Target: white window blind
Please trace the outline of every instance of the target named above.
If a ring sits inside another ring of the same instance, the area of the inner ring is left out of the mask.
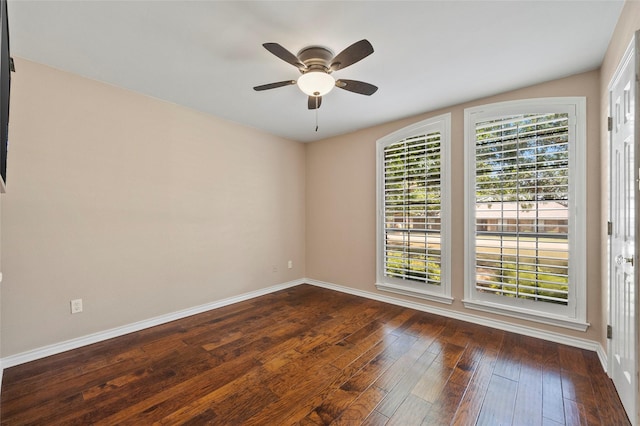
[[[441,162],[440,158],[441,142],[440,131],[427,134],[411,137],[384,147],[384,272],[386,276],[415,281],[426,282],[433,285],[441,285]]]
[[[508,116],[476,123],[475,130],[475,249],[476,290],[497,295],[567,305],[569,291],[569,196],[569,115],[565,113],[540,113]]]
[[[443,114],[408,126],[378,140],[376,145],[377,155],[377,252],[376,286],[379,290],[388,291],[448,304],[452,304],[450,272],[451,268],[450,247],[450,144],[451,114]]]
[[[586,97],[558,97],[510,101],[465,108],[465,296],[463,302],[466,307],[583,331],[587,328],[586,305]]]

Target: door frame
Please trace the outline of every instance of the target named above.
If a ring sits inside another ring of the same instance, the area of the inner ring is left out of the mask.
[[[635,195],[635,210],[636,216],[634,221],[635,237],[634,255],[638,262],[640,255],[640,216],[640,159],[640,75],[640,31],[636,31],[618,64],[616,70],[607,86],[608,106],[608,117],[612,116],[612,104],[611,93],[614,83],[623,69],[629,55],[634,55],[634,63],[636,76],[635,80],[634,129],[634,180],[638,186]],[[637,301],[634,305],[634,315],[636,319],[634,353],[636,364],[635,368],[636,386],[634,398],[636,407],[636,413],[627,413],[632,425],[640,425],[640,382],[639,378],[640,362],[638,356],[640,352],[640,326],[638,322],[640,292],[640,273],[635,270],[634,275],[634,287]],[[607,239],[607,323],[612,324],[612,310],[611,289],[612,284],[610,264],[612,255],[611,244],[611,235]],[[611,164],[611,150],[613,133],[609,129],[607,142],[608,158],[608,170],[607,174],[609,194],[607,201],[608,217],[611,221],[611,206],[612,202],[611,183],[611,175],[612,171]],[[614,362],[612,355],[611,340],[607,339],[607,368],[609,376]]]

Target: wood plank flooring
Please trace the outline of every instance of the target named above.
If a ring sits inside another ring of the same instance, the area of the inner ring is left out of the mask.
[[[205,425],[327,425],[629,425],[616,392],[594,353],[311,286],[303,285],[8,369],[4,373],[0,405],[1,425],[54,425],[61,424],[130,425],[165,424]]]

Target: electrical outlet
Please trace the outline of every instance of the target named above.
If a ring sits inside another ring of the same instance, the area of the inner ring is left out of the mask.
[[[288,263],[288,269],[292,269],[293,268],[293,264],[292,260],[289,260]]]
[[[74,314],[83,312],[83,304],[82,299],[73,299],[75,300],[71,300],[70,305],[71,303],[71,313]]]

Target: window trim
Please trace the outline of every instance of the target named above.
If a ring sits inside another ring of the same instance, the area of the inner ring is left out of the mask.
[[[376,228],[376,289],[447,304],[451,304],[454,300],[451,296],[451,203],[450,199],[451,185],[451,155],[450,151],[451,139],[451,113],[447,113],[426,119],[403,128],[383,137],[376,142],[376,209],[377,213]],[[394,282],[386,277],[384,273],[384,157],[384,147],[392,143],[396,143],[412,136],[432,132],[440,131],[441,136],[440,149],[441,195],[440,209],[441,213],[441,253],[440,274],[441,278],[439,286],[423,283],[407,281],[402,283]]]
[[[464,150],[465,172],[464,187],[465,199],[464,248],[465,252],[464,267],[464,306],[468,308],[586,332],[590,324],[586,322],[586,241],[586,97],[558,97],[556,98],[538,98],[495,103],[464,109]],[[475,174],[476,148],[475,131],[476,123],[506,115],[532,113],[549,112],[569,113],[569,122],[574,131],[569,133],[569,195],[570,204],[569,243],[571,247],[569,266],[570,289],[567,306],[547,304],[528,300],[511,298],[478,292],[475,287]]]

